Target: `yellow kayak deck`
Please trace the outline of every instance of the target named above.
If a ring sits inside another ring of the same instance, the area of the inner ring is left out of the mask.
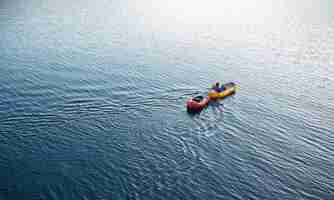
[[[217,92],[213,90],[211,90],[208,94],[208,95],[211,99],[215,99],[224,98],[233,94],[236,92],[236,84],[235,84],[231,82],[231,83],[224,84],[225,90],[221,92]]]

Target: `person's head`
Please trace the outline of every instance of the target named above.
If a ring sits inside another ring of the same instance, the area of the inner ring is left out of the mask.
[[[217,87],[219,87],[219,82],[216,82],[215,85]]]

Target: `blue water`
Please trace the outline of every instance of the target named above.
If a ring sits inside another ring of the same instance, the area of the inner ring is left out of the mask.
[[[280,0],[220,1],[160,0],[137,1],[123,0],[103,0],[99,1],[3,0],[0,4],[0,199],[179,199],[245,199],[260,200],[305,199],[330,200],[334,198],[334,2],[329,0]],[[209,85],[218,80],[224,82],[235,81],[240,88],[234,96],[213,104],[198,115],[188,115],[184,105],[188,98],[207,92]]]

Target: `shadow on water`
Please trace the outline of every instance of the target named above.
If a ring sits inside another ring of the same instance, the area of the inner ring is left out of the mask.
[[[224,110],[224,105],[223,101],[211,101],[209,104],[209,105],[214,111],[223,112]]]

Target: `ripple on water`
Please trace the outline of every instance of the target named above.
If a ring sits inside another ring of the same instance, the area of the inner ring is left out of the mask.
[[[7,1],[0,9],[1,20],[0,89],[0,199],[134,199],[330,199],[334,196],[333,145],[333,64],[333,23],[329,23],[328,4],[321,1],[312,4],[312,12],[307,6],[280,2],[274,11],[272,7],[276,3],[259,3],[255,11],[247,3],[241,8],[248,15],[237,19],[228,12],[215,13],[225,17],[209,16],[196,18],[193,11],[179,18],[176,0],[158,12],[150,6],[122,1],[92,3],[46,2],[40,5],[36,2],[12,4]],[[206,93],[208,85],[217,79],[223,81],[235,80],[241,89],[235,95],[220,102],[212,103],[198,115],[187,115],[185,101],[192,96]],[[270,15],[253,17],[249,13],[259,13],[263,5]],[[233,12],[240,9],[236,4],[227,5]]]

